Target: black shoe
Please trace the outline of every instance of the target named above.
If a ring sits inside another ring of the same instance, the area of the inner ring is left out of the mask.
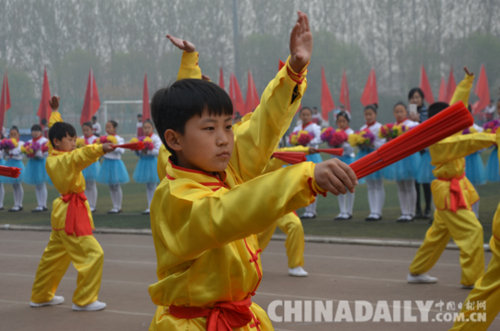
[[[118,214],[122,212],[122,209],[118,210],[114,209],[111,210],[106,213],[111,214]]]
[[[350,214],[348,214],[348,218],[345,219],[348,220],[352,219],[353,216]]]
[[[395,221],[398,222],[406,222],[407,220],[406,215],[402,215]]]
[[[334,220],[338,220],[340,221],[349,219],[348,217],[342,216],[341,215],[343,214],[339,214],[338,216],[334,218]]]
[[[23,210],[23,207],[21,206],[15,206],[7,211],[12,212],[19,212]]]
[[[423,217],[425,219],[431,219],[432,215],[432,214],[430,210],[426,210]]]
[[[415,215],[414,218],[418,219],[422,219],[423,217],[421,210],[417,210]]]
[[[0,207],[0,211],[4,210],[4,207]]]

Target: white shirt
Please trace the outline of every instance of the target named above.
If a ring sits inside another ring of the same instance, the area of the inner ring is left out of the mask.
[[[80,138],[85,140],[86,142],[86,143],[90,144],[94,144],[95,142],[95,141],[99,138],[94,135],[90,136],[89,138],[85,138],[85,137],[83,134]]]
[[[494,105],[490,106],[488,106],[484,108],[483,113],[485,113],[490,114],[495,112],[496,110],[496,106]]]
[[[101,128],[100,124],[96,122],[97,123],[92,124],[93,133],[96,134],[100,135],[101,133]]]
[[[125,152],[125,149],[121,148],[117,148],[112,152],[108,153],[104,155],[104,158],[110,159],[119,160],[121,159],[121,155]],[[117,139],[117,145],[125,144],[124,143],[124,139],[121,137],[117,135],[113,136]]]
[[[311,122],[305,127],[302,126],[304,125],[299,125],[294,129],[292,133],[297,132],[301,130],[304,130],[310,133],[313,133],[314,137],[310,142],[308,145],[310,147],[317,148],[318,146],[322,141],[320,135],[321,137],[321,127],[318,125],[312,122]]]
[[[378,134],[382,124],[378,122],[376,122],[370,126],[366,125],[368,124],[363,125],[360,129],[360,131],[363,130],[367,129],[375,136],[374,145],[375,149],[377,149],[381,146],[386,142],[386,139],[384,138],[380,138]]]
[[[48,151],[42,153],[41,149],[35,153],[35,158],[47,158],[48,156]],[[42,136],[36,141],[39,145],[40,143],[40,147],[45,144],[48,140],[48,139]],[[30,143],[34,142],[33,141],[33,139],[31,139],[27,142]]]
[[[22,160],[23,156],[22,151],[21,153],[21,148],[24,144],[24,142],[22,141],[18,141],[18,145],[15,149],[9,150],[9,158],[11,158],[15,160]]]
[[[399,123],[393,123],[396,124],[402,125],[400,124],[407,126],[408,128],[412,128],[418,125],[419,125],[419,123],[411,120],[409,119],[405,119],[403,122]]]
[[[348,141],[345,141],[342,146],[344,150],[344,156],[347,156],[354,157],[355,155],[353,147],[350,145]],[[354,132],[355,131],[348,127],[348,128],[343,131],[348,135],[348,136],[354,133]]]
[[[474,122],[473,126],[478,132],[479,133],[484,131],[484,128],[480,126],[475,123]]]

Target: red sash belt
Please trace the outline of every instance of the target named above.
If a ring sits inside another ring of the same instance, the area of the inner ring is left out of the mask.
[[[83,191],[82,193],[75,193],[67,194],[62,196],[62,200],[67,203],[69,202],[66,216],[65,225],[65,232],[69,235],[75,234],[77,237],[82,236],[93,235],[90,220],[87,209],[85,205],[85,202],[87,199]]]
[[[463,195],[463,193],[459,183],[465,176],[465,172],[464,174],[458,178],[447,179],[439,178],[438,179],[438,180],[443,181],[449,181],[450,183],[450,209],[452,212],[456,212],[458,208],[467,208],[467,205]]]
[[[211,309],[196,307],[187,307],[169,306],[169,313],[175,317],[183,319],[190,319],[203,317],[207,317],[207,331],[231,331],[235,328],[240,328],[246,325],[252,321],[253,314],[249,309],[252,303],[251,298],[250,297],[242,301],[232,302],[222,302],[218,303]]]

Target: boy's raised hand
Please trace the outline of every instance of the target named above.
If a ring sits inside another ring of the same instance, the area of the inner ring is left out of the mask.
[[[105,154],[106,152],[106,154],[115,150],[115,148],[111,146],[113,145],[110,143],[105,143],[101,145],[103,146],[102,147]]]
[[[346,194],[348,189],[350,193],[354,193],[356,184],[358,186],[358,180],[353,170],[346,164],[338,159],[329,159],[329,160],[316,164],[314,172],[314,178],[319,187],[336,195],[342,194]]]
[[[312,34],[309,27],[309,23],[307,15],[299,11],[298,14],[298,19],[295,25],[292,30],[290,38],[290,55],[291,53],[290,65],[294,72],[299,73],[310,60],[313,48],[313,39]]]
[[[177,47],[180,49],[189,53],[190,52],[195,52],[195,45],[192,43],[188,41],[180,39],[170,35],[165,36]]]
[[[59,103],[60,97],[58,97],[54,95],[54,96],[51,97],[51,99],[49,99],[49,104],[51,108],[53,111],[57,111],[59,108]]]

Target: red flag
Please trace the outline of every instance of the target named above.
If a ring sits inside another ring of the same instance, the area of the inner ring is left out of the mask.
[[[229,89],[230,89],[229,94],[233,104],[233,110],[234,112],[238,111],[241,116],[245,116],[245,104],[242,95],[242,93],[236,78],[234,74],[232,73],[231,72],[230,79],[230,85]]]
[[[453,67],[451,64],[450,71],[450,72],[447,85],[446,100],[447,103],[450,103],[456,88],[456,84],[453,72]]]
[[[351,111],[350,102],[349,91],[347,79],[345,69],[343,71],[341,86],[340,95],[339,101],[344,105],[346,110],[350,112]]]
[[[475,88],[474,93],[480,98],[472,107],[474,115],[478,113],[489,105],[490,101],[490,97],[489,88],[487,77],[485,69],[484,64],[482,64],[480,72],[478,82]]]
[[[279,70],[277,71],[280,71],[285,65],[285,63],[280,60],[282,59],[279,59]]]
[[[247,92],[245,106],[245,114],[252,112],[260,103],[260,101],[253,78],[250,71],[248,71],[248,77]]]
[[[46,70],[44,67],[44,73],[42,89],[42,93],[37,115],[40,119],[40,124],[44,118],[47,122],[47,126],[52,112],[52,110],[49,104],[49,101],[51,97],[50,89],[47,75]]]
[[[424,67],[422,64],[421,69],[421,73],[420,88],[423,92],[424,93],[425,99],[429,104],[433,104],[435,102],[434,99],[432,91],[426,72]]]
[[[4,117],[6,111],[11,108],[10,94],[8,82],[7,72],[6,71],[4,77],[3,81],[1,94],[0,101],[0,135],[1,133],[2,128],[3,129]]]
[[[438,101],[441,102],[446,102],[447,100],[446,94],[447,92],[447,85],[445,80],[442,76],[439,92],[439,96]]]
[[[220,66],[219,84],[218,85],[223,89],[225,89],[224,79],[222,66],[221,68]]]
[[[93,115],[96,113],[100,106],[100,102],[97,87],[92,70],[90,69],[86,92],[82,112],[80,122],[81,125],[86,122],[91,121]]]
[[[322,75],[321,96],[322,119],[328,119],[328,113],[334,109],[335,105],[328,86],[325,75],[324,69],[323,65],[321,71]]]
[[[372,104],[378,104],[378,94],[377,89],[376,76],[374,68],[372,68],[369,75],[366,85],[360,100],[363,105],[366,106]]]
[[[144,78],[143,93],[143,100],[142,111],[143,121],[145,121],[149,119],[151,119],[150,109],[149,96],[147,80],[147,75],[146,73]]]

